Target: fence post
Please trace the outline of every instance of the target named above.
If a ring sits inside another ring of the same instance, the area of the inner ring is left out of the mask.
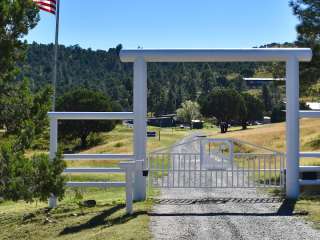
[[[297,199],[300,191],[299,187],[299,153],[300,149],[299,144],[300,139],[299,134],[299,61],[294,57],[292,57],[286,61],[286,145],[287,143],[286,152],[286,194],[287,198],[292,199]]]
[[[55,118],[50,118],[50,140],[49,153],[49,157],[51,161],[56,157],[56,155],[58,147],[58,120]],[[49,208],[53,208],[57,207],[57,199],[52,193],[51,196],[48,201]]]
[[[119,165],[121,166],[119,167],[125,170],[126,184],[126,213],[128,214],[132,214],[133,212],[133,191],[134,175],[136,166],[135,162],[121,162]]]

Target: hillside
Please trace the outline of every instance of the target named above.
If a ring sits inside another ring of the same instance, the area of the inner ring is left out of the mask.
[[[180,106],[181,102],[189,99],[194,100],[203,92],[207,92],[217,86],[231,86],[241,91],[246,87],[240,76],[247,77],[253,76],[257,72],[271,75],[270,64],[252,63],[212,63],[208,64],[194,63],[156,63],[148,65],[149,78],[148,79],[148,110],[157,114],[172,113]],[[94,51],[90,49],[82,49],[78,45],[67,47],[60,45],[59,50],[58,83],[57,88],[57,94],[60,95],[69,89],[81,86],[102,91],[110,96],[114,100],[118,101],[125,110],[129,110],[132,105],[132,65],[121,63],[118,54],[122,47],[120,44],[115,48],[111,48],[107,51],[100,50]],[[52,77],[52,59],[53,45],[47,45],[34,43],[29,45],[26,62],[23,66],[22,75],[28,77],[34,89],[38,89],[44,85],[51,83]]]

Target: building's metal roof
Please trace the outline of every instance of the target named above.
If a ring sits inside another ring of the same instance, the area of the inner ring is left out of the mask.
[[[285,78],[264,78],[260,77],[262,78],[243,78],[243,80],[248,81],[285,81]]]

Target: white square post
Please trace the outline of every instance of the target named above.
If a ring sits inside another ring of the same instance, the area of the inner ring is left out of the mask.
[[[300,191],[299,180],[299,153],[300,149],[299,144],[300,139],[299,134],[299,62],[296,57],[292,57],[287,60],[286,65],[286,197],[290,199],[298,199]]]
[[[132,214],[133,212],[133,184],[135,167],[135,163],[133,162],[122,162],[118,165],[120,165],[120,168],[125,170],[126,178],[126,213],[128,214]]]
[[[56,156],[57,151],[58,147],[58,122],[56,118],[50,118],[50,138],[49,155],[51,162]],[[48,202],[49,208],[53,208],[57,207],[57,198],[53,195],[49,198]]]
[[[143,166],[146,160],[147,125],[147,68],[147,64],[143,57],[137,57],[134,62],[134,68],[133,91],[133,101],[134,123],[134,150],[135,160],[138,165],[136,169],[135,175],[134,190],[133,198],[137,201],[146,199],[146,178],[142,175]],[[142,162],[136,161],[138,160],[145,160]]]

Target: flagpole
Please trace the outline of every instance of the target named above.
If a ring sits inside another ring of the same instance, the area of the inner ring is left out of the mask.
[[[54,56],[54,60],[53,79],[53,83],[52,81],[53,87],[52,106],[52,110],[54,113],[55,109],[56,98],[56,94],[57,72],[58,54],[58,50],[59,32],[59,23],[60,5],[60,0],[56,0],[56,22],[55,39]]]

